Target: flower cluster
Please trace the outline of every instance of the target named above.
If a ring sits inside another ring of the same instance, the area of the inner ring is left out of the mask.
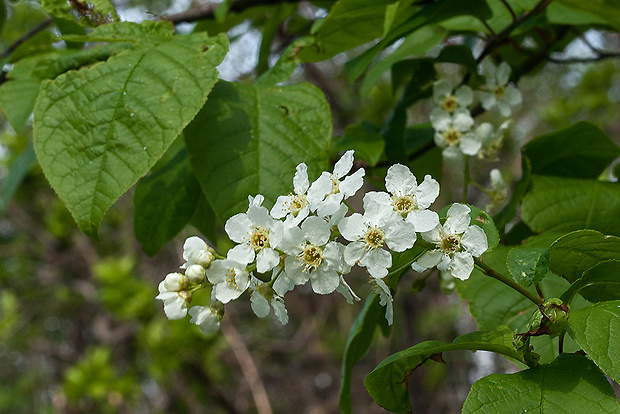
[[[430,120],[435,132],[434,139],[437,146],[443,148],[443,157],[448,162],[457,163],[466,155],[470,156],[477,155],[482,158],[495,156],[501,144],[502,139],[510,123],[509,121],[502,123],[496,131],[490,123],[482,123],[477,127],[469,109],[474,101],[474,92],[468,85],[462,85],[455,90],[448,80],[442,79],[434,82],[433,93],[433,100],[437,107],[430,113]],[[522,100],[521,94],[515,86],[508,84],[511,70],[507,62],[503,62],[497,67],[489,64],[485,75],[486,82],[480,92],[480,105],[486,110],[497,108],[502,116],[507,117],[511,115],[511,108],[520,105]]]
[[[232,216],[225,224],[224,230],[235,244],[225,256],[219,256],[198,237],[189,237],[184,245],[185,273],[171,273],[160,283],[158,299],[164,301],[164,310],[169,319],[181,319],[188,313],[204,333],[216,332],[223,314],[223,305],[249,292],[251,307],[258,317],[266,317],[272,310],[282,324],[289,322],[284,300],[285,294],[297,286],[309,283],[316,294],[341,293],[349,303],[359,299],[344,278],[355,265],[366,268],[372,291],[380,297],[380,303],[386,307],[386,318],[391,325],[393,317],[391,290],[385,280],[392,265],[392,252],[402,252],[412,248],[420,236],[437,247],[423,255],[411,266],[417,271],[435,266],[461,279],[467,278],[473,269],[473,257],[481,255],[487,248],[486,236],[479,226],[471,226],[467,206],[455,204],[449,209],[447,220],[442,225],[438,213],[428,209],[439,195],[440,184],[427,174],[420,184],[407,166],[396,164],[388,169],[385,181],[386,191],[367,192],[363,198],[364,213],[351,212],[346,200],[358,192],[363,184],[364,168],[353,171],[353,151],[349,150],[335,164],[333,172],[324,172],[311,184],[308,177],[305,163],[298,165],[293,180],[294,193],[279,197],[270,211],[263,204],[264,196],[249,197],[248,211]],[[208,286],[211,290],[211,305],[188,308],[194,291]]]

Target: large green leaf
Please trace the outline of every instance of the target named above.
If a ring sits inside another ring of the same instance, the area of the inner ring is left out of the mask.
[[[164,244],[174,237],[191,219],[202,196],[200,185],[193,174],[188,160],[186,151],[182,150],[166,165],[154,173],[140,180],[136,186],[134,200],[134,229],[137,240],[141,243],[144,251],[149,255],[155,255]]]
[[[385,310],[379,303],[379,295],[371,294],[366,300],[363,308],[358,315],[350,331],[343,357],[339,398],[339,408],[342,413],[352,413],[351,385],[353,368],[357,362],[366,355],[372,343],[376,329],[381,324],[386,325],[386,320],[384,315]]]
[[[549,257],[548,249],[536,248],[528,248],[522,249],[518,248],[514,248],[509,251],[507,258],[507,266],[510,273],[515,281],[524,286],[530,286],[539,283],[547,273]]]
[[[620,301],[610,301],[597,303],[570,313],[567,328],[569,334],[582,348],[591,359],[608,375],[615,381],[620,383]]]
[[[620,0],[592,0],[587,2],[583,2],[579,0],[558,0],[558,2],[574,10],[584,13],[588,15],[592,15],[598,18],[620,30]]]
[[[291,191],[294,172],[297,164],[304,162],[308,165],[310,178],[327,168],[328,152],[331,141],[331,123],[329,106],[322,92],[311,84],[299,84],[275,87],[236,84],[221,81],[215,87],[206,104],[195,119],[185,130],[185,138],[191,164],[206,196],[220,221],[224,222],[234,214],[247,209],[247,196],[259,194],[264,195],[268,204],[273,203],[277,196]]]
[[[579,414],[620,413],[620,406],[611,386],[603,374],[585,356],[562,354],[550,364],[542,365],[512,374],[492,374],[479,380],[474,383],[462,409],[463,414],[497,414],[538,413]]]
[[[212,39],[203,33],[186,36],[173,36],[169,23],[151,23],[141,25],[126,23],[104,25],[95,35],[111,37],[117,30],[120,40],[134,40],[134,47],[93,66],[77,71],[71,71],[43,84],[34,110],[34,145],[36,154],[48,180],[72,214],[81,230],[96,238],[99,224],[107,209],[141,177],[148,171],[203,105],[217,78],[216,66],[222,61],[227,49],[227,38],[222,35]]]
[[[620,214],[620,185],[616,183],[577,179],[545,176],[533,176],[531,190],[522,200],[522,219],[531,229],[537,232],[567,232],[582,229],[592,229],[615,235],[620,235],[620,222],[616,219]]]
[[[581,121],[565,129],[537,137],[529,142],[523,147],[522,152],[531,162],[532,174],[536,174],[595,179],[606,169],[608,165],[620,155],[620,147],[609,138],[601,129],[590,123]]]
[[[573,282],[582,276],[583,272],[592,267],[601,261],[615,259],[620,261],[620,238],[613,236],[606,236],[597,231],[591,230],[582,230],[569,233],[556,240],[550,247],[550,256],[549,267],[551,271],[566,278],[569,282]]]
[[[512,330],[504,326],[500,326],[494,330],[481,332],[475,332],[458,337],[451,343],[432,341],[423,342],[405,350],[392,355],[384,360],[365,378],[364,383],[368,391],[378,405],[390,411],[405,414],[411,412],[407,387],[408,379],[414,370],[430,359],[440,360],[442,352],[461,350],[484,350],[498,353],[517,360],[522,360],[522,355],[514,350],[512,343],[514,335]]]
[[[565,302],[569,302],[573,298],[575,294],[579,293],[584,297],[591,302],[607,301],[620,299],[620,260],[609,260],[601,262],[584,272],[583,276],[573,283],[570,287],[560,298]]]
[[[37,162],[32,145],[29,145],[16,159],[9,167],[7,175],[3,177],[1,190],[0,191],[0,212],[5,212],[8,205],[24,178]]]

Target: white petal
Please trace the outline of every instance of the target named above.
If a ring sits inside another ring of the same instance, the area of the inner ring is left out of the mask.
[[[320,266],[316,271],[312,273],[311,278],[311,282],[313,291],[318,294],[329,294],[333,292],[338,286],[340,282],[338,273],[335,270],[327,268],[324,266]]]
[[[237,243],[242,243],[248,235],[249,230],[250,232],[252,226],[252,222],[245,213],[240,213],[235,215],[228,219],[225,225],[225,230],[231,240]]]
[[[425,269],[431,268],[435,266],[440,263],[440,262],[443,257],[443,253],[437,249],[432,251],[428,251],[421,256],[415,263],[418,266]]]
[[[457,252],[454,256],[452,261],[452,265],[450,270],[452,275],[457,278],[464,280],[468,279],[474,267],[474,262],[473,258],[470,253],[462,252]]]
[[[325,245],[329,240],[331,234],[329,224],[324,220],[320,218],[315,216],[311,216],[306,219],[303,223],[301,228],[302,228],[306,240],[315,245],[320,246]]]
[[[354,303],[354,300],[359,301],[360,299],[346,282],[344,278],[340,275],[340,283],[336,290],[337,291],[342,294],[342,296],[346,298],[347,303],[352,304]]]
[[[253,227],[261,227],[265,229],[269,229],[273,226],[274,220],[269,214],[268,210],[262,206],[250,206],[247,213],[247,217],[251,222]]]
[[[439,105],[444,97],[451,94],[453,88],[451,83],[447,80],[443,78],[433,83],[433,101]]]
[[[315,211],[324,199],[331,191],[332,187],[331,174],[324,171],[319,178],[312,183],[308,190],[307,195],[308,202],[309,202],[311,211]]]
[[[476,155],[479,151],[482,146],[482,143],[476,139],[475,135],[471,133],[467,133],[462,136],[459,145],[460,148],[463,153],[469,155]]]
[[[461,234],[466,231],[469,226],[471,218],[468,213],[472,210],[468,206],[458,203],[454,203],[449,209],[447,213],[447,219],[444,224],[444,228],[448,234]]]
[[[164,311],[168,319],[172,320],[176,320],[181,319],[185,317],[187,313],[187,302],[177,294],[177,296],[168,300],[164,301]]]
[[[392,258],[391,254],[387,251],[382,249],[375,249],[369,251],[360,261],[360,265],[366,267],[371,276],[376,278],[380,278],[385,277],[388,273],[388,269],[392,264]]]
[[[499,111],[502,116],[507,117],[511,115],[512,111],[509,105],[505,102],[501,100],[497,100],[497,106]]]
[[[382,192],[369,192],[364,197],[363,203],[364,205],[364,218],[369,224],[382,227],[393,214],[394,210],[392,205],[390,196],[386,193]]]
[[[284,264],[286,275],[289,280],[296,285],[300,285],[305,283],[309,280],[309,275],[304,269],[303,263],[294,256],[287,256],[285,259]]]
[[[463,162],[464,156],[462,152],[458,146],[452,146],[445,148],[442,152],[442,156],[444,160],[447,164],[454,165],[458,165]]]
[[[307,191],[309,187],[309,183],[307,171],[307,165],[304,163],[300,163],[296,168],[296,172],[293,180],[294,188],[296,194],[303,194]]]
[[[489,92],[481,92],[480,97],[481,104],[482,106],[485,110],[489,110],[495,106],[497,100],[496,99],[494,94]]]
[[[255,251],[247,244],[238,244],[228,251],[227,258],[244,265],[246,265],[253,262],[255,258]]]
[[[214,294],[215,298],[223,303],[227,303],[237,298],[244,292],[235,288],[232,284],[230,285],[225,282],[223,282],[214,286]]]
[[[474,121],[470,114],[468,110],[457,109],[454,113],[453,121],[453,125],[458,131],[465,132],[470,130],[474,123]]]
[[[209,307],[195,306],[190,308],[188,313],[191,315],[190,323],[193,323],[199,326],[200,329],[203,333],[208,334],[214,333],[218,331],[220,326],[220,317]]]
[[[257,317],[262,318],[266,317],[270,313],[270,308],[268,300],[264,296],[259,293],[255,291],[251,293],[250,299],[251,303],[251,307],[253,311]]]
[[[435,201],[439,194],[440,186],[438,182],[429,175],[426,175],[423,182],[419,185],[415,191],[415,195],[418,207],[419,208],[427,208]]]
[[[295,285],[288,277],[288,273],[282,272],[277,278],[272,287],[276,293],[280,296],[284,296],[284,294],[293,289]]]
[[[279,196],[276,201],[270,212],[271,216],[277,219],[283,218],[288,214],[290,210],[288,206],[289,206],[293,198],[292,196]]]
[[[359,213],[355,213],[350,216],[344,218],[338,223],[338,228],[342,236],[347,240],[351,241],[355,241],[362,237],[367,229],[366,219]]]
[[[436,244],[441,242],[442,238],[443,230],[443,228],[439,223],[436,227],[430,230],[421,233],[422,238],[426,241],[431,243],[435,243]]]
[[[299,247],[305,240],[303,232],[300,228],[295,226],[296,227],[287,227],[283,234],[282,240],[281,240],[279,248],[288,254],[297,254]]]
[[[320,217],[326,217],[335,214],[339,209],[344,196],[344,193],[339,193],[335,194],[329,194],[322,203],[319,204],[316,210],[316,214]]]
[[[282,325],[286,325],[289,319],[288,316],[283,299],[279,297],[274,297],[270,302],[276,316]]]
[[[399,217],[398,219],[392,220],[388,223],[385,234],[386,238],[386,242],[389,248],[397,252],[401,252],[411,248],[414,244],[416,240],[416,230],[413,224],[402,220]]]
[[[348,150],[343,155],[336,163],[334,167],[333,174],[339,179],[345,176],[351,169],[353,165],[354,157],[354,150]]]
[[[456,98],[460,107],[465,107],[469,106],[473,102],[474,96],[473,90],[467,85],[463,85],[456,90],[455,95]]]
[[[256,262],[257,266],[257,272],[264,273],[272,269],[279,264],[279,255],[274,249],[270,248],[262,248],[257,254]]]
[[[494,140],[493,127],[490,123],[486,122],[479,125],[475,130],[476,139],[482,143],[486,145],[490,144]]]
[[[360,242],[353,242],[348,244],[345,248],[344,253],[344,259],[346,263],[352,266],[358,263],[363,257],[366,253],[366,248],[364,243]]]
[[[363,179],[365,175],[365,169],[361,168],[351,175],[346,177],[339,185],[340,192],[343,193],[345,199],[352,196],[362,187],[363,183]]]
[[[373,280],[380,289],[378,293],[380,297],[380,305],[386,306],[386,312],[385,316],[388,323],[388,325],[392,325],[393,321],[393,299],[389,288],[382,279],[378,279]]]
[[[183,249],[183,260],[189,261],[192,256],[196,253],[207,249],[207,245],[205,241],[200,238],[196,236],[191,237],[187,238],[184,244]]]
[[[427,210],[412,210],[408,215],[406,221],[412,223],[414,227],[416,232],[425,232],[430,231],[436,227],[439,223],[439,218],[437,213],[433,211]]]
[[[206,268],[206,275],[210,283],[215,284],[221,283],[226,280],[228,269],[234,267],[235,262],[230,261],[232,260],[215,260],[207,270]]]
[[[257,207],[261,206],[264,200],[264,196],[260,194],[257,194],[256,197],[248,196],[249,206],[250,207],[255,206],[253,207]]]
[[[400,164],[394,164],[388,169],[385,180],[386,188],[388,192],[394,195],[404,195],[413,193],[417,186],[416,178],[407,166]]]
[[[472,225],[465,231],[461,239],[461,242],[465,249],[470,252],[473,256],[477,257],[483,254],[488,248],[488,242],[487,237],[483,229],[476,225]]]
[[[430,121],[433,127],[437,131],[444,131],[450,128],[452,124],[452,118],[450,114],[443,110],[439,108],[435,108],[430,115]]]
[[[510,76],[511,70],[511,68],[507,62],[501,62],[499,66],[497,68],[495,74],[495,78],[498,84],[503,85],[507,84]]]
[[[517,88],[512,85],[508,85],[510,86],[507,86],[504,92],[504,96],[503,97],[505,102],[512,106],[516,106],[522,103],[522,96],[520,92]]]

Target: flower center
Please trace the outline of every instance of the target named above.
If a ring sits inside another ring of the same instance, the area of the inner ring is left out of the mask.
[[[312,272],[318,269],[318,268],[322,263],[324,259],[322,249],[312,244],[306,244],[303,248],[301,252],[297,256],[300,261],[301,261],[304,268],[302,271],[307,272]]]
[[[454,127],[450,127],[450,128],[442,133],[442,135],[444,139],[449,146],[453,146],[458,144],[459,143],[462,136],[462,133]]]
[[[339,188],[340,180],[334,175],[331,176],[332,185],[331,194],[337,194],[340,192]]]
[[[440,249],[445,253],[449,255],[461,250],[461,239],[460,235],[449,235],[442,239],[440,243]]]
[[[392,203],[394,210],[400,214],[404,217],[411,211],[416,208],[416,203],[413,196],[409,195],[403,195],[399,196],[392,196]]]
[[[291,213],[295,216],[297,216],[302,209],[309,204],[307,200],[306,195],[302,194],[298,194],[300,195],[292,195],[289,203],[288,207]]]
[[[234,268],[228,268],[225,274],[225,281],[228,286],[232,286],[234,289],[238,289],[238,286],[236,280],[236,273]]]
[[[381,248],[385,243],[385,235],[382,229],[375,227],[369,227],[364,237],[364,240],[367,248],[372,250],[377,248]]]
[[[452,113],[457,109],[458,105],[457,98],[453,95],[447,95],[442,99],[441,104],[442,108],[448,112],[448,113]]]
[[[250,237],[250,245],[256,252],[266,247],[269,247],[268,231],[260,227],[256,227]]]
[[[499,99],[503,98],[504,96],[505,91],[505,87],[502,85],[497,85],[493,91],[494,95]]]

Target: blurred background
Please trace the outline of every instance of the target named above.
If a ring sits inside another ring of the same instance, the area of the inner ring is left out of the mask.
[[[14,131],[0,110],[0,314],[0,413],[337,413],[342,356],[349,330],[364,301],[349,306],[340,295],[316,296],[307,285],[286,295],[290,322],[282,327],[273,315],[261,320],[254,316],[246,299],[227,304],[220,334],[204,335],[186,320],[167,321],[160,301],[155,300],[158,282],[182,264],[182,246],[186,237],[199,234],[195,228],[188,228],[152,258],[145,255],[133,234],[133,193],[129,192],[107,213],[100,231],[100,241],[93,241],[79,231],[68,211],[51,189],[33,159],[24,159],[33,133],[30,121],[22,131]],[[514,122],[498,162],[491,166],[501,169],[509,184],[517,181],[520,173],[518,150],[522,143],[538,135],[584,119],[593,122],[620,143],[620,72],[617,58],[582,62],[593,56],[592,48],[620,51],[620,38],[617,33],[591,31],[567,45],[563,53],[554,54],[545,67],[519,83],[525,105],[513,116]],[[439,283],[436,275],[430,275],[423,284],[420,274],[411,273],[403,278],[394,301],[395,321],[390,338],[378,336],[367,356],[355,367],[353,385],[354,413],[382,413],[363,387],[363,377],[388,355],[426,340],[452,341],[455,336],[477,329],[464,304],[449,285]],[[515,367],[487,352],[444,354],[445,363],[417,369],[409,383],[414,413],[458,413],[473,381],[492,372],[509,372]],[[381,126],[399,97],[393,94],[388,73],[362,99],[359,85],[348,82],[343,65],[350,56],[338,55],[327,61],[301,65],[292,80],[313,82],[323,90],[332,106],[335,137],[342,136],[345,126],[364,120]],[[261,31],[273,12],[267,8],[239,17],[238,23],[230,28],[231,52],[220,68],[222,79],[252,81],[259,58]],[[47,18],[34,1],[5,1],[8,18],[0,36],[0,53]],[[271,52],[274,59],[293,38],[324,15],[331,2],[300,2],[290,5],[295,11],[278,26]],[[190,1],[157,1],[123,0],[114,2],[123,20],[137,21],[173,15],[198,5]],[[20,187],[15,191],[5,185],[9,168],[20,162],[30,162]],[[442,181],[442,204],[460,198],[459,180]],[[365,298],[370,291],[365,274],[355,273],[346,278],[360,297]],[[408,117],[413,122],[425,122],[432,107],[431,102],[414,105]],[[473,193],[480,208],[491,202],[484,193]],[[446,64],[441,68],[448,77],[456,75],[456,65]],[[179,32],[193,31],[195,22],[176,25]],[[210,243],[224,248],[227,244],[220,228],[219,239]],[[51,25],[39,34],[41,43],[50,39],[43,33],[56,30]],[[474,165],[480,177],[487,173],[488,165]]]

